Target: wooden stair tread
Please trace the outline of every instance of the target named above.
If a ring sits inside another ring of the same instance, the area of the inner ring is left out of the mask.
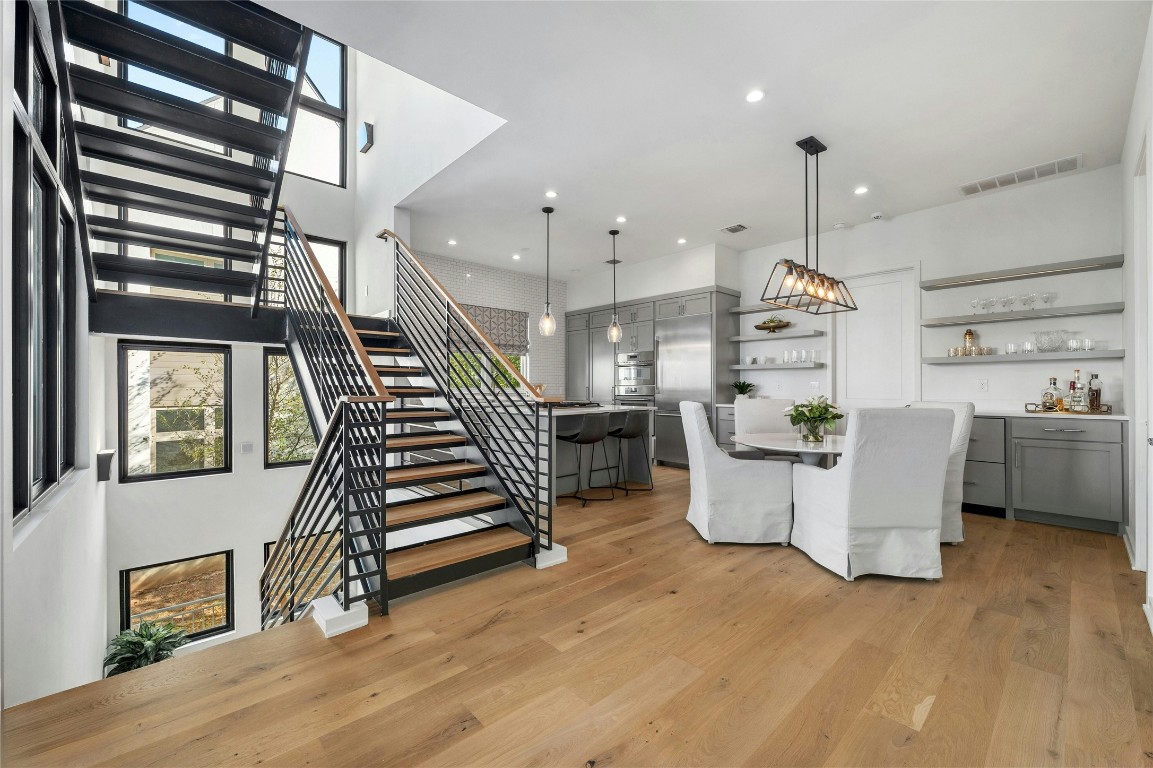
[[[390,394],[397,395],[419,395],[434,396],[436,392],[435,388],[416,386],[390,386],[389,389]]]
[[[411,349],[406,347],[378,347],[366,346],[365,351],[369,354],[376,354],[383,355],[387,354],[398,355],[402,355],[411,354]]]
[[[455,462],[447,464],[416,465],[386,469],[386,484],[400,482],[431,480],[458,475],[478,473],[486,471],[484,466],[468,462]]]
[[[420,502],[386,508],[386,525],[391,526],[446,516],[479,509],[490,509],[497,505],[504,506],[506,502],[504,498],[496,494],[488,492],[478,492],[443,498],[436,497]]]
[[[400,336],[400,332],[359,329],[355,329],[358,335],[377,336],[382,337],[397,338]]]
[[[386,440],[387,448],[397,448],[417,446],[431,447],[433,446],[462,445],[467,443],[467,439],[459,435],[433,435],[425,436],[417,435],[401,437],[396,437],[389,435]]]
[[[390,580],[398,579],[507,550],[525,546],[532,541],[529,537],[507,526],[482,530],[478,533],[428,544],[410,549],[392,552],[387,554],[387,575]]]
[[[433,409],[407,410],[408,409],[389,409],[387,413],[387,418],[401,420],[405,419],[426,418],[436,418],[453,419],[456,417],[450,412]]]
[[[379,373],[390,374],[416,374],[418,375],[423,373],[423,368],[410,366],[374,366]]]

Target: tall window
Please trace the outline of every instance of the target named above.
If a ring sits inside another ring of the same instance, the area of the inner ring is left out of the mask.
[[[316,449],[315,439],[298,383],[288,356],[283,350],[265,349],[265,459],[266,467],[305,464],[310,462]]]
[[[230,348],[202,345],[153,345],[122,342],[119,346],[120,441],[119,450],[122,482],[229,471],[231,459],[230,438]]]
[[[143,622],[158,623],[171,623],[188,632],[191,639],[223,633],[233,629],[232,551],[227,551],[121,571],[121,630],[136,628]]]
[[[285,167],[287,172],[343,187],[346,183],[345,174],[346,143],[345,64],[346,48],[340,44],[314,33],[312,39],[305,70],[300,102]]]
[[[75,289],[76,248],[75,211],[65,181],[69,176],[61,126],[62,114],[54,60],[43,42],[51,39],[49,30],[40,28],[28,3],[17,3],[15,36],[12,229],[13,233],[13,291],[8,311],[13,312],[13,482],[14,516],[21,516],[72,468],[74,457],[75,411]]]
[[[307,238],[323,272],[343,305],[345,298],[346,244],[340,241],[309,235]],[[277,230],[270,241],[267,283],[270,289],[277,292],[272,299],[278,299],[282,297],[281,291],[286,291],[283,232]]]

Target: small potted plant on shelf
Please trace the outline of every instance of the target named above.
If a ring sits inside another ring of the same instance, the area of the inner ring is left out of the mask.
[[[755,329],[762,330],[773,333],[788,327],[792,325],[792,323],[783,319],[779,314],[773,314],[754,326]]]
[[[171,623],[159,624],[142,621],[138,627],[125,630],[111,640],[103,664],[104,669],[111,668],[105,676],[110,677],[171,658],[175,650],[187,643],[186,631],[177,627]]]
[[[810,398],[784,411],[793,426],[800,426],[802,440],[806,442],[823,442],[823,429],[834,428],[836,421],[845,417],[836,404],[830,403],[826,397],[820,396]]]
[[[756,385],[752,383],[739,380],[731,384],[732,388],[736,391],[736,399],[747,399],[751,394]]]

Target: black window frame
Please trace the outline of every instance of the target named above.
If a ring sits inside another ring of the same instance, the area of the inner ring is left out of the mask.
[[[315,455],[309,459],[283,462],[270,462],[269,457],[270,449],[269,434],[270,405],[269,398],[269,357],[280,356],[287,358],[296,378],[298,390],[300,386],[300,379],[289,355],[285,347],[264,347],[262,359],[263,365],[263,395],[262,399],[263,429],[263,458],[265,470],[292,467],[307,466],[311,464]],[[307,401],[305,401],[306,415],[309,419],[309,426],[315,442],[319,447],[319,439],[311,419],[307,414]],[[304,396],[303,390],[300,390],[302,399]]]
[[[77,330],[76,279],[78,238],[75,208],[71,196],[65,155],[62,99],[48,22],[29,1],[15,3],[13,115],[12,210],[13,281],[11,297],[13,362],[12,381],[13,423],[13,519],[16,524],[57,489],[76,467]],[[33,262],[32,209],[34,184],[41,192],[39,263]],[[38,122],[28,111],[37,75],[43,88],[42,113]],[[37,355],[30,333],[37,315],[43,315],[43,355]],[[38,399],[43,409],[43,433],[38,445],[34,407]],[[43,464],[42,478],[34,478],[36,465]],[[39,284],[33,284],[33,275],[40,275]]]
[[[231,473],[233,463],[232,436],[232,347],[227,345],[180,342],[146,341],[120,338],[117,343],[117,399],[118,403],[117,426],[117,451],[119,455],[119,482],[124,483],[146,482]],[[147,351],[197,352],[222,353],[224,358],[224,379],[223,386],[224,406],[223,444],[224,460],[222,467],[186,470],[174,472],[128,475],[128,441],[127,418],[128,407],[127,374],[127,354],[128,350]]]
[[[341,102],[343,108],[335,107],[301,92],[298,109],[338,121],[340,125],[340,156],[339,184],[289,170],[287,161],[291,156],[291,140],[286,151],[285,166],[285,174],[294,176],[330,186],[347,189],[348,141],[348,122],[347,118],[348,96],[348,79],[347,74],[348,48],[344,44],[313,31],[313,37],[320,37],[340,47],[341,56]],[[307,60],[302,65],[298,77],[307,77]]]
[[[189,641],[202,639],[235,631],[235,595],[234,572],[234,549],[220,551],[177,558],[170,560],[121,570],[119,575],[120,631],[127,631],[131,625],[131,574],[135,572],[194,560],[225,555],[225,587],[226,623],[220,626],[186,635]]]
[[[333,286],[342,305],[346,307],[347,263],[348,246],[347,241],[307,234],[306,238],[310,244],[319,244],[337,247],[339,251],[339,276],[338,285]],[[272,232],[273,246],[279,245],[282,249],[284,246],[284,229],[277,227]],[[326,278],[330,277],[325,273]]]

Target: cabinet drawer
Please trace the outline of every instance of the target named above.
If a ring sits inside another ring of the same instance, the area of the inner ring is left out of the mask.
[[[572,315],[566,315],[566,331],[584,330],[589,327],[589,314],[574,314]]]
[[[593,313],[589,317],[589,328],[606,328],[611,324],[613,313],[611,309]]]
[[[1122,425],[1120,421],[1107,420],[1094,421],[1090,418],[1075,419],[1065,418],[1036,417],[1013,419],[1012,432],[1014,438],[1051,439],[1111,443],[1122,443]]]
[[[965,465],[963,493],[963,501],[967,503],[1005,508],[1006,468],[1004,464],[975,461],[967,461]]]
[[[978,417],[973,420],[967,455],[969,461],[1000,463],[1005,463],[1005,418],[986,418]]]

